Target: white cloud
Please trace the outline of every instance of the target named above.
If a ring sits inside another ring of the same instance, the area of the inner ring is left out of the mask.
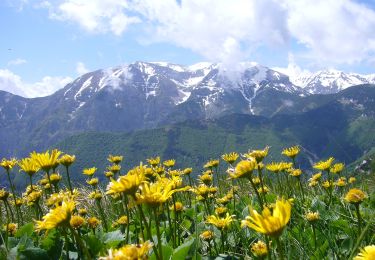
[[[299,42],[308,48],[308,58],[315,60],[321,63],[343,63],[352,64],[364,61],[374,56],[375,50],[375,12],[367,7],[353,1],[345,0],[315,0],[317,1],[301,0],[297,1],[289,0],[285,2],[288,10],[288,26],[291,33]]]
[[[28,62],[24,59],[18,58],[17,59],[11,60],[6,64],[9,66],[14,66],[21,65],[26,63]]]
[[[47,5],[43,5],[50,10],[50,17],[54,19],[65,21],[71,21],[79,24],[83,28],[90,32],[96,33],[99,32],[106,32],[110,31],[116,35],[121,35],[126,30],[129,25],[140,22],[140,19],[134,16],[129,15],[126,11],[128,7],[128,1],[124,0],[108,0],[104,1],[100,0],[66,0],[55,6]]]
[[[26,97],[38,97],[50,95],[63,87],[72,81],[72,78],[68,77],[55,77],[47,76],[43,77],[40,81],[32,83],[24,82],[21,77],[15,74],[7,69],[0,69],[0,89],[14,94]]]
[[[76,72],[80,75],[85,74],[89,72],[89,68],[88,70],[83,62],[77,62],[76,68]]]
[[[242,60],[246,60],[261,47],[280,46],[295,54],[297,61],[302,60],[322,65],[349,64],[375,61],[375,11],[368,6],[353,0],[234,0],[182,0],[178,2],[174,0],[61,0],[43,5],[50,10],[50,16],[55,19],[76,23],[89,32],[106,33],[110,32],[116,35],[122,35],[132,25],[141,23],[143,29],[140,33],[143,43],[166,42],[189,49],[212,61],[228,62]],[[298,41],[298,52],[294,48]]]

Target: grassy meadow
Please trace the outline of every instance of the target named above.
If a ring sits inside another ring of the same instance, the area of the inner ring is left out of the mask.
[[[374,186],[368,175],[355,175],[340,162],[331,157],[315,162],[310,170],[301,170],[299,161],[303,153],[297,145],[279,151],[282,161],[266,162],[270,147],[262,150],[251,150],[243,154],[232,152],[206,162],[201,169],[177,168],[178,162],[171,158],[149,157],[128,171],[123,170],[127,157],[109,154],[105,172],[98,171],[95,165],[80,172],[87,182],[79,184],[72,183],[72,173],[70,169],[76,160],[74,155],[65,154],[58,150],[51,150],[41,153],[34,152],[22,159],[5,158],[0,162],[7,180],[0,192],[0,223],[2,228],[0,234],[0,259],[203,259],[375,259],[375,209]],[[21,191],[14,188],[14,176],[19,170],[28,185]]]

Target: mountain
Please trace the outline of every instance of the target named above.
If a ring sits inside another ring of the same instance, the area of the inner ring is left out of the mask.
[[[332,69],[311,73],[302,73],[301,75],[291,76],[291,82],[295,85],[300,86],[305,91],[309,94],[329,94],[336,93],[349,87],[357,85],[366,84],[375,84],[375,74],[366,75],[362,75],[354,73],[344,73],[344,72]]]
[[[263,148],[267,145],[271,145],[269,160],[281,160],[280,151],[285,147],[297,144],[301,145],[303,152],[303,156],[298,158],[298,162],[303,169],[310,169],[312,163],[333,156],[339,161],[349,164],[365,154],[375,147],[375,135],[371,134],[375,128],[375,87],[361,86],[350,88],[334,95],[332,99],[319,107],[302,113],[292,114],[279,114],[271,118],[253,115],[235,114],[227,115],[213,119],[191,120],[176,124],[154,129],[141,130],[129,133],[84,133],[72,136],[53,146],[77,156],[77,161],[72,169],[75,172],[80,173],[84,167],[98,166],[98,175],[104,178],[101,174],[109,163],[105,160],[109,154],[119,154],[124,155],[124,170],[150,157],[158,155],[165,159],[176,158],[178,168],[193,167],[195,173],[199,172],[205,161],[214,158],[219,158],[223,153],[235,151],[243,153],[250,149]],[[77,179],[82,178],[79,173]]]
[[[47,97],[28,99],[0,91],[0,156],[23,156],[32,150],[40,150],[45,149],[67,137],[79,133],[89,131],[112,132],[126,132],[165,126],[188,120],[212,119],[235,113],[271,117],[278,115],[302,113],[321,106],[334,99],[336,95],[309,95],[304,89],[293,84],[288,76],[274,70],[252,62],[240,63],[230,67],[221,64],[203,63],[187,66],[161,62],[136,62],[131,64],[90,72],[79,77],[59,91]]]

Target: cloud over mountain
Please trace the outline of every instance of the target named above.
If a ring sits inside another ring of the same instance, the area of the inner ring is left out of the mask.
[[[144,34],[138,37],[144,43],[167,42],[193,51],[212,61],[237,61],[250,56],[256,51],[265,46],[292,49],[291,45],[299,45],[298,52],[294,50],[296,58],[320,64],[350,64],[362,62],[373,62],[375,58],[375,12],[368,6],[358,1],[348,0],[321,0],[313,1],[303,0],[299,1],[289,0],[235,0],[231,1],[215,0],[202,1],[198,0],[181,1],[169,0],[163,1],[141,0],[111,0],[107,1],[91,0],[62,0],[54,2],[43,1],[42,6],[48,8],[51,18],[76,23],[89,32],[98,33],[112,33],[119,36],[125,34],[134,25]]]

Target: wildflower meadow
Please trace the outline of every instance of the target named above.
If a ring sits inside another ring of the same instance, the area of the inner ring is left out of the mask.
[[[307,170],[299,168],[299,157],[302,150],[298,145],[280,151],[284,157],[283,161],[267,161],[269,147],[259,150],[250,150],[242,155],[234,152],[223,155],[219,158],[210,160],[199,169],[178,169],[178,162],[170,158],[147,158],[127,172],[122,170],[122,165],[126,164],[126,157],[109,154],[107,171],[99,173],[94,165],[79,172],[72,172],[70,168],[77,158],[58,150],[50,150],[42,153],[32,152],[26,159],[4,158],[1,165],[8,181],[0,191],[0,223],[2,228],[0,234],[0,259],[176,259],[375,259],[375,208],[374,187],[368,183],[366,176],[355,175],[342,163],[331,157],[315,162],[312,168]],[[28,184],[23,190],[16,189],[12,179],[18,170],[22,173]],[[86,183],[71,182],[78,173],[86,176]]]

